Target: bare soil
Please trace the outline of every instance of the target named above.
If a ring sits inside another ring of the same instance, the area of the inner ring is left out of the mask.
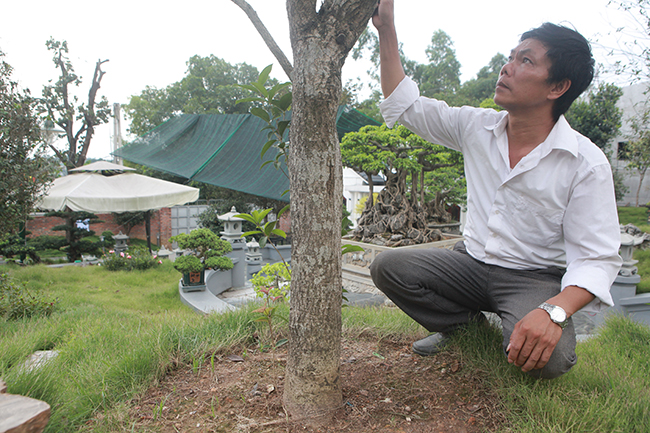
[[[471,370],[452,349],[432,357],[421,357],[412,353],[409,342],[378,340],[368,335],[351,339],[343,339],[341,364],[343,404],[327,427],[311,428],[299,420],[293,421],[283,410],[282,399],[286,354],[286,346],[267,352],[251,347],[217,355],[201,364],[179,366],[131,406],[131,428],[137,431],[176,432],[392,432],[435,433],[441,432],[468,433],[496,431],[505,421],[499,411],[499,400],[480,380],[481,372]]]

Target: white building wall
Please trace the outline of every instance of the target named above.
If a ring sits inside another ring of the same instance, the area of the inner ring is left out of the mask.
[[[611,145],[612,152],[611,157],[612,168],[624,177],[624,183],[629,189],[624,198],[618,202],[619,206],[636,206],[636,195],[640,178],[636,170],[632,171],[626,169],[627,163],[625,160],[619,160],[617,155],[618,151],[619,143],[629,141],[633,131],[630,125],[630,120],[644,111],[648,98],[646,94],[648,87],[648,83],[640,83],[622,88],[623,94],[616,105],[623,111],[622,126],[618,134],[613,141]],[[643,205],[650,202],[650,173],[648,173],[639,192],[639,205]]]
[[[353,228],[357,226],[357,221],[361,214],[356,212],[357,205],[362,198],[369,196],[369,186],[363,178],[352,169],[345,167],[343,169],[343,180],[344,196],[346,200],[346,210],[352,214],[349,217],[353,224]],[[373,185],[373,192],[376,193],[380,192],[384,187],[383,185]]]

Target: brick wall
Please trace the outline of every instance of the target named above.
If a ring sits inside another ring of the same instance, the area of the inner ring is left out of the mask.
[[[163,208],[157,211],[153,211],[151,217],[151,240],[152,244],[158,244],[158,236],[160,239],[160,244],[170,247],[169,239],[171,236],[171,208]],[[33,219],[26,222],[27,231],[31,232],[27,237],[35,237],[43,235],[61,236],[64,235],[64,231],[52,231],[53,227],[66,223],[62,218],[54,217],[47,217],[40,213],[33,215]],[[119,232],[126,233],[125,228],[116,224],[112,214],[97,214],[98,218],[103,222],[90,225],[90,229],[98,235],[105,231],[110,231],[114,234],[118,234]],[[130,237],[146,240],[146,230],[144,222],[132,228],[130,233]]]

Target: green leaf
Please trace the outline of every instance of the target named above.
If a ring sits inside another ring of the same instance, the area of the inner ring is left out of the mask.
[[[275,344],[275,348],[278,348],[288,343],[289,341],[288,339],[284,338],[285,339],[281,339]]]
[[[342,254],[344,254],[352,252],[356,252],[361,251],[361,252],[366,251],[361,247],[356,245],[346,244],[342,246]]]
[[[270,122],[270,118],[268,113],[263,109],[258,107],[253,107],[250,109],[250,113],[260,118],[266,122]]]
[[[286,239],[286,234],[283,230],[279,229],[274,229],[271,233]]]
[[[270,221],[265,224],[263,228],[264,235],[265,235],[268,237],[270,237],[273,232],[274,229],[276,224],[276,221]]]
[[[266,161],[261,165],[260,170],[265,167],[265,166],[274,162],[273,160],[268,160]]]
[[[241,218],[254,224],[256,224],[256,221],[253,215],[242,213],[243,214],[238,214],[234,216],[240,218]]]
[[[255,218],[257,222],[255,223],[260,226],[261,221],[273,210],[270,208],[262,210],[254,210],[251,215]]]
[[[261,153],[261,159],[263,159],[263,158],[266,153],[278,140],[274,139],[266,142],[263,147]]]
[[[279,121],[277,125],[277,129],[279,137],[280,136],[284,136],[284,134],[287,128],[289,127],[290,121]]]
[[[277,102],[278,103],[274,103],[277,107],[284,111],[287,111],[291,105],[292,101],[292,93],[290,92],[281,97]]]
[[[241,237],[245,237],[250,236],[257,234],[261,234],[262,232],[258,230],[254,230],[252,231],[248,231],[242,234]]]
[[[291,82],[287,82],[283,83],[280,83],[275,85],[271,90],[274,94],[287,87],[291,85]]]
[[[270,64],[262,70],[258,79],[258,83],[262,85],[264,85],[268,79],[269,76],[272,69],[273,64]]]
[[[254,88],[261,94],[266,98],[268,99],[268,92],[266,88],[262,85],[257,82],[253,82],[255,83],[251,83]]]
[[[280,218],[284,213],[290,209],[290,204],[288,204],[280,210],[277,215],[277,218],[280,219]]]
[[[260,248],[264,248],[266,246],[268,238],[265,236],[264,236],[260,238],[258,242],[260,246]]]
[[[237,86],[242,88],[245,89],[252,91],[256,93],[259,93],[258,89],[255,87],[249,84],[238,84]]]

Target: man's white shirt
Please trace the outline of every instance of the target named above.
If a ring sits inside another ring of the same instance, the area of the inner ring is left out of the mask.
[[[553,266],[566,267],[561,289],[571,285],[582,287],[597,297],[585,307],[585,311],[598,311],[605,305],[613,305],[610,288],[622,263],[618,253],[621,240],[610,164],[602,151],[589,140],[572,129],[562,115],[546,140],[518,162],[514,168],[510,168],[506,128],[508,120],[508,112],[470,107],[449,107],[446,103],[420,96],[418,86],[407,76],[379,107],[388,126],[392,127],[398,122],[428,141],[463,152],[468,194],[468,212],[464,233],[466,249],[471,256],[485,263],[512,269],[539,269]]]

